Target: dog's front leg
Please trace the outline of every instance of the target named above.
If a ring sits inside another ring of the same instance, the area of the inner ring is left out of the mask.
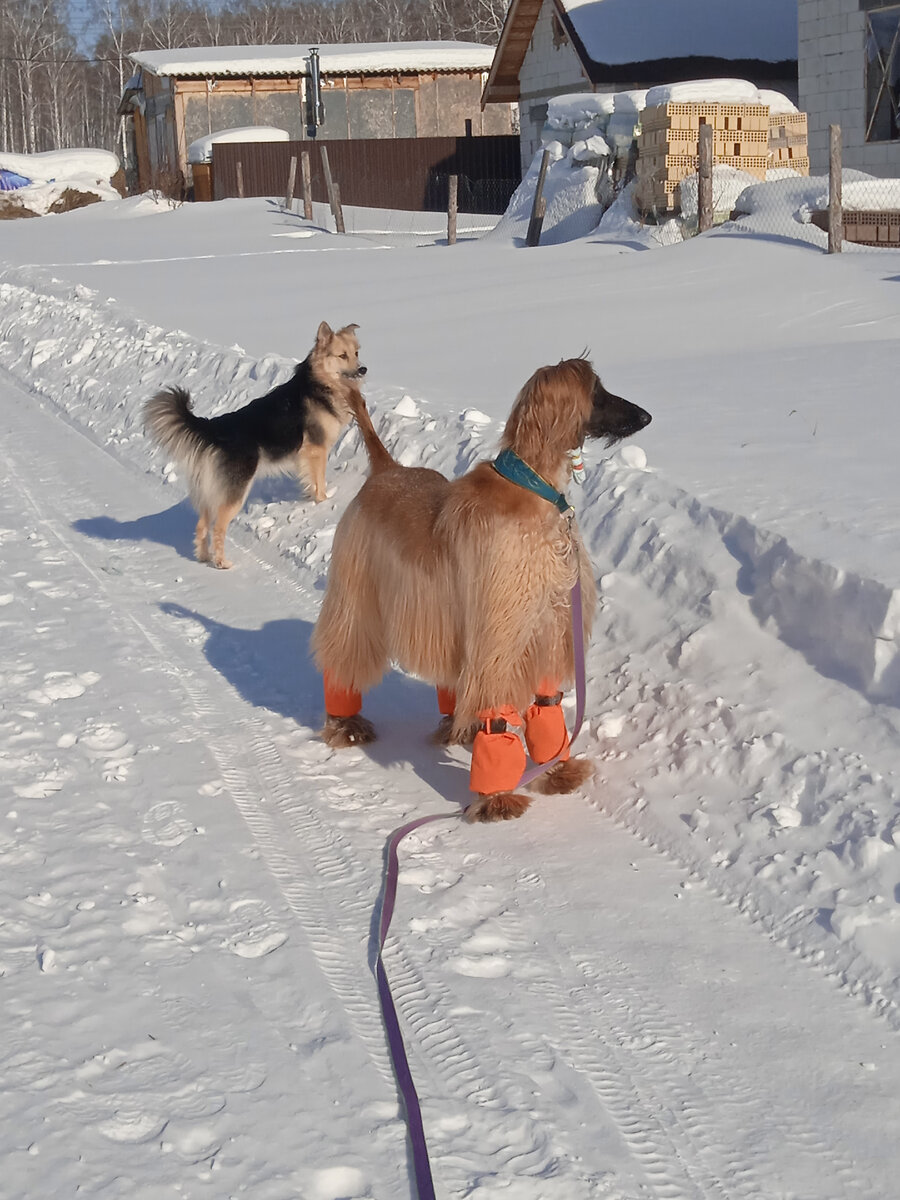
[[[298,471],[309,492],[317,503],[321,503],[327,498],[325,477],[328,447],[305,443],[298,457]]]

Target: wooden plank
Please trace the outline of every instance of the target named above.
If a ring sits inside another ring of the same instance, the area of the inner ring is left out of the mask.
[[[841,126],[833,124],[829,126],[830,142],[829,167],[829,205],[828,254],[840,253],[842,249],[843,218],[842,211],[842,159]]]

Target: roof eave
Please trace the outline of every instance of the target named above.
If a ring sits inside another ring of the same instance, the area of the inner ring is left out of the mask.
[[[511,0],[501,32],[481,102],[482,110],[488,103],[513,102],[519,100],[519,74],[544,0]]]

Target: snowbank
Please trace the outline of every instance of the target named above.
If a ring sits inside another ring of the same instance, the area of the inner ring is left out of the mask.
[[[119,200],[121,195],[109,182],[119,169],[119,162],[115,154],[103,150],[89,149],[76,149],[32,154],[0,153],[0,169],[20,175],[29,182],[9,193],[11,199],[7,202],[15,209],[23,209],[25,215],[45,215],[60,202],[67,191],[82,194],[80,198],[94,197],[98,200]]]
[[[606,144],[597,136],[590,146],[582,139],[568,149],[558,142],[552,142],[547,148],[550,159],[543,190],[546,208],[541,237],[541,244],[556,244],[586,236],[596,228],[605,207],[602,198],[603,176],[598,167],[582,161],[582,156],[605,152],[600,148]],[[494,228],[483,236],[488,241],[524,239],[527,233],[543,152],[539,150],[534,157],[521,183],[511,199],[506,211]]]
[[[56,181],[87,178],[108,182],[119,168],[119,162],[115,154],[104,150],[87,148],[44,152],[32,154],[19,154],[0,151],[0,168],[17,173],[38,184]]]

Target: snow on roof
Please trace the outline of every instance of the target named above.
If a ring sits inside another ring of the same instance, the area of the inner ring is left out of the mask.
[[[212,148],[215,143],[232,142],[248,143],[253,142],[278,142],[291,140],[289,132],[280,128],[261,126],[249,126],[245,127],[235,127],[205,135],[191,143],[188,149],[188,160],[192,165],[212,162]]]
[[[496,47],[461,41],[420,41],[416,42],[368,43],[318,46],[321,72],[328,75],[367,74],[390,72],[489,70]],[[296,45],[224,46],[163,50],[139,51],[128,55],[134,63],[160,76],[198,77],[306,75],[310,45]]]
[[[589,56],[597,63],[615,64],[697,56],[731,59],[757,59],[769,62],[797,59],[798,50],[798,17],[797,0],[562,0],[563,5]]]

